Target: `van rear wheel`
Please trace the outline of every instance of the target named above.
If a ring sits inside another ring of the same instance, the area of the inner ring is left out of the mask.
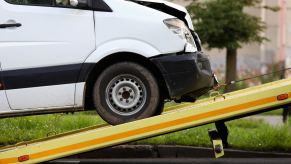
[[[132,121],[144,118],[150,117],[157,114],[157,111],[161,108],[160,104],[162,100],[161,100],[159,87],[157,82],[155,78],[151,72],[147,69],[141,65],[133,62],[121,62],[110,66],[102,72],[98,78],[95,83],[93,94],[93,100],[98,113],[104,120],[110,124],[114,125]]]

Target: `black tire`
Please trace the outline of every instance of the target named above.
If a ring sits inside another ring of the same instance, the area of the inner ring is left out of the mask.
[[[133,62],[120,62],[110,66],[102,72],[96,81],[94,86],[93,95],[93,101],[98,113],[104,120],[110,124],[114,125],[132,121],[149,117],[153,116],[161,112],[161,103],[160,92],[159,87],[157,81],[151,72],[147,69],[141,65]]]

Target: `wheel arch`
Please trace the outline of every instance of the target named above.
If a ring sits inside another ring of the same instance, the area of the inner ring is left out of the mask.
[[[165,80],[164,79],[161,72],[160,71],[154,63],[153,63],[147,58],[139,54],[134,53],[130,52],[118,52],[120,53],[115,53],[107,56],[102,59],[97,63],[95,65],[91,71],[90,72],[87,79],[84,81],[86,82],[84,96],[84,107],[87,111],[88,110],[94,109],[93,98],[93,90],[95,82],[104,69],[109,66],[115,63],[126,61],[134,62],[140,64],[149,70],[154,76],[158,82],[159,87],[162,98],[165,99],[169,98],[169,95]]]

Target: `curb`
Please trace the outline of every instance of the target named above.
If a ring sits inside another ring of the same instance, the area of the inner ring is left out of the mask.
[[[91,159],[118,158],[122,159],[127,158],[214,158],[213,152],[212,148],[196,147],[189,146],[167,145],[122,145],[104,149],[96,150],[67,157],[65,158],[76,159]],[[225,149],[225,154],[224,158],[291,158],[291,153],[264,152],[249,151],[230,149]]]
[[[46,162],[49,164],[66,164],[70,163],[83,164],[81,163],[87,164],[91,164],[89,163],[96,164],[290,164],[291,162],[291,158],[222,158],[218,159],[210,158],[136,158],[132,159],[132,158],[128,159],[122,158],[124,159],[63,159],[52,161]]]

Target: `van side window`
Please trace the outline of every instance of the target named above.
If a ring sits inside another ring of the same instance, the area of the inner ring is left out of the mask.
[[[23,5],[32,5],[47,6],[51,6],[53,5],[55,0],[4,0],[7,2],[12,4]]]

